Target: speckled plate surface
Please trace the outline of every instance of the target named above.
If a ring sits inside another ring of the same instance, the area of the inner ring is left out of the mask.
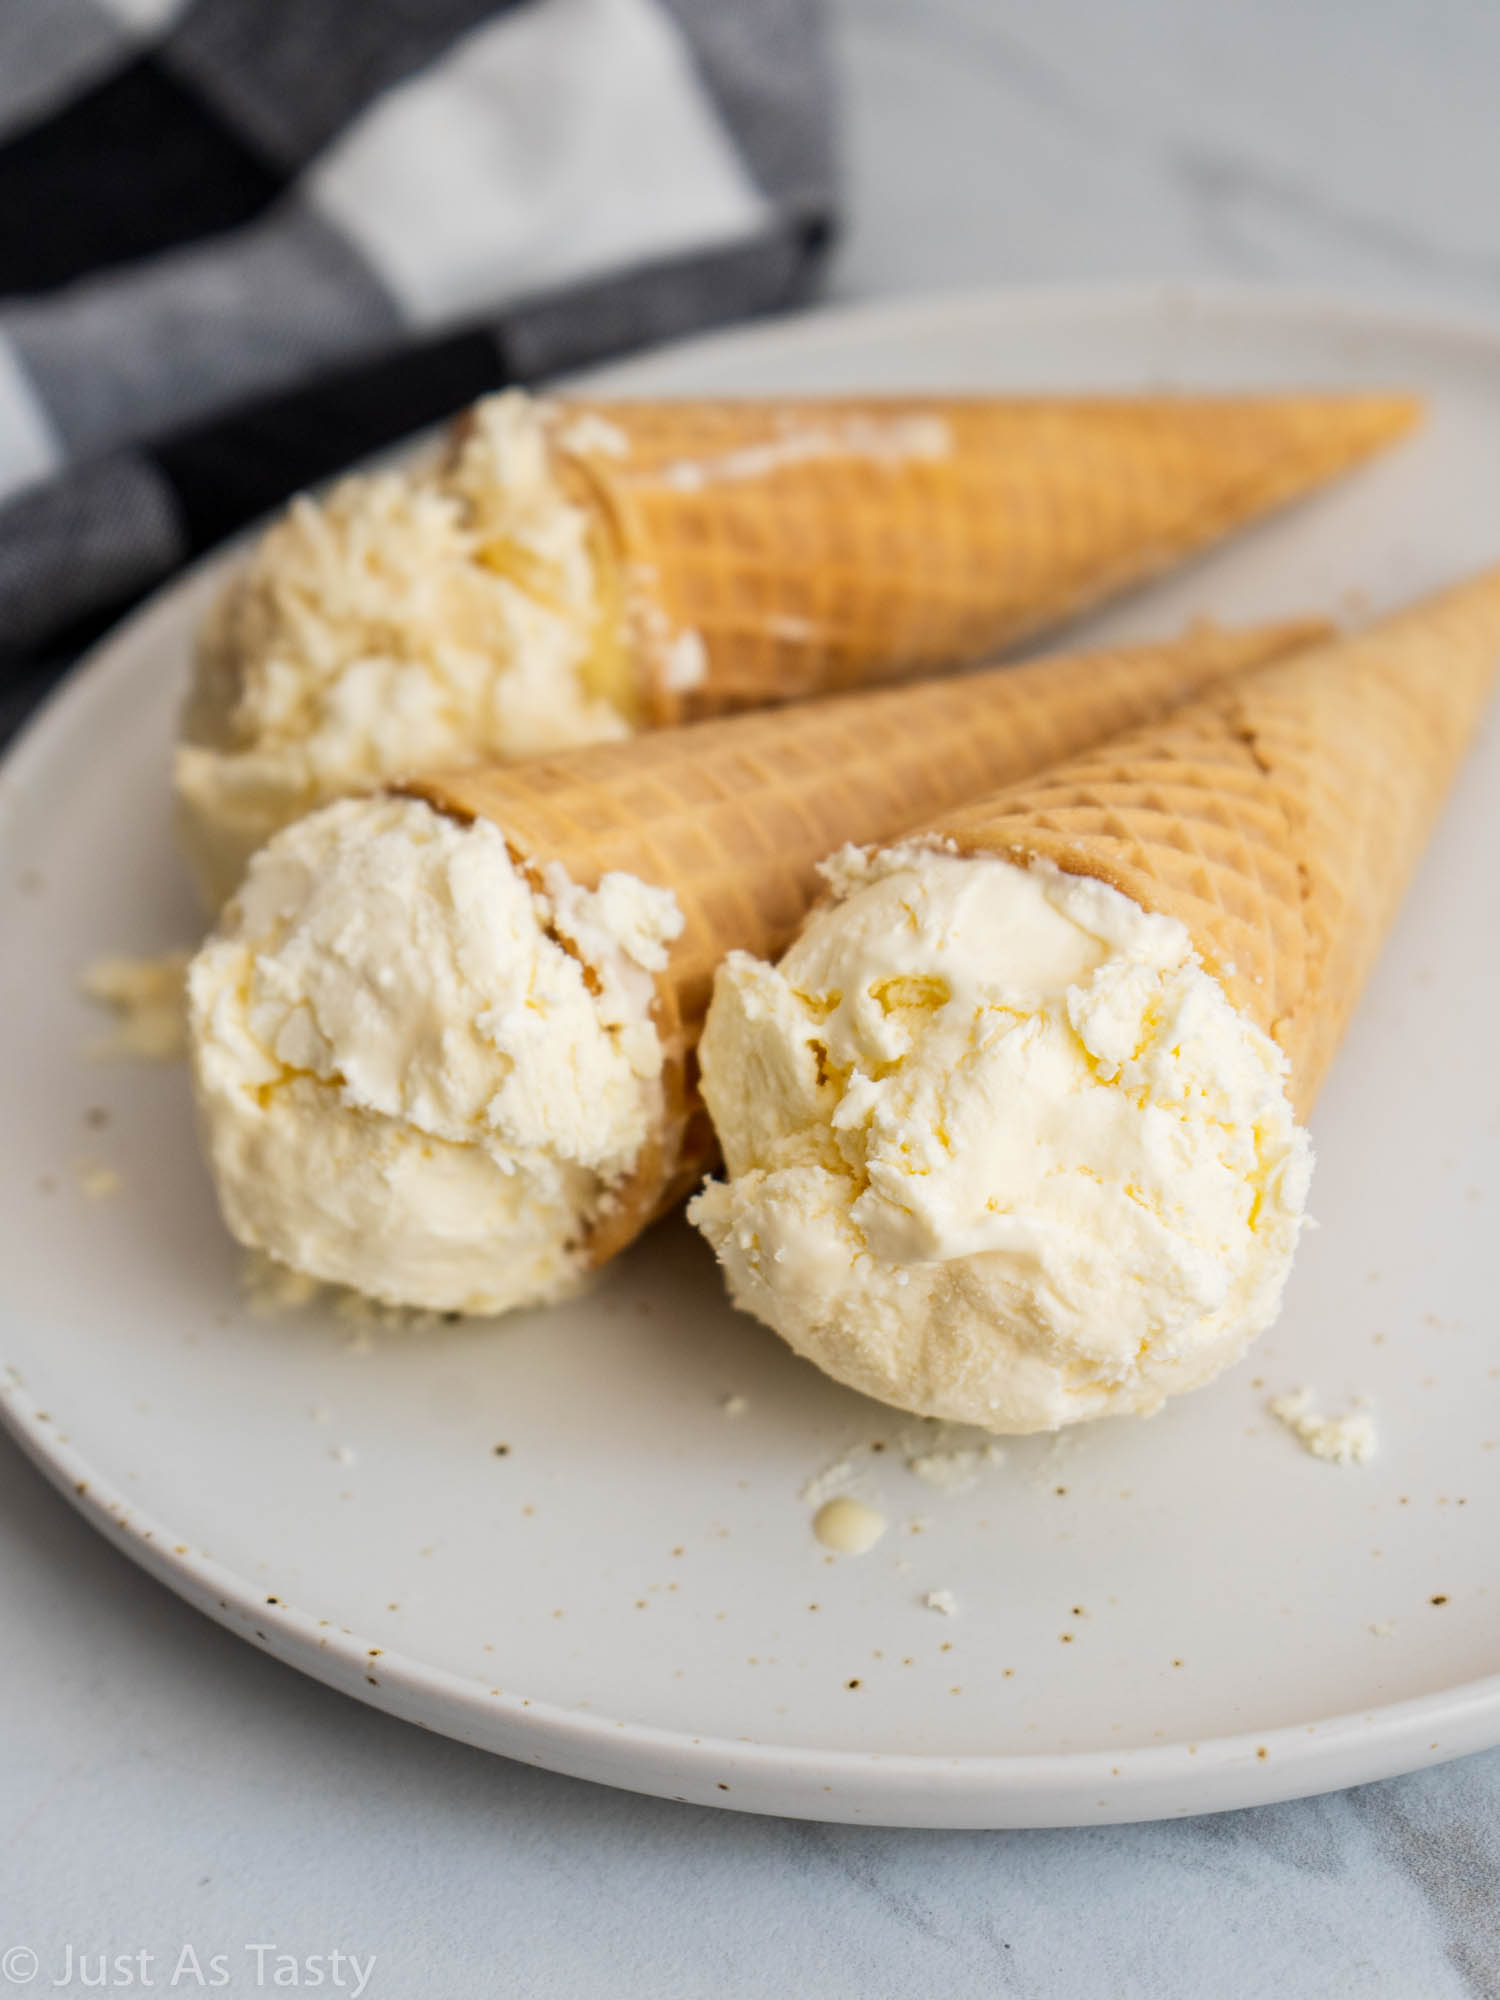
[[[1280,1324],[1237,1371],[1157,1419],[1014,1444],[962,1491],[932,1486],[908,1462],[942,1441],[823,1380],[726,1305],[709,1254],[680,1223],[658,1229],[584,1302],[507,1322],[400,1331],[351,1322],[327,1304],[267,1318],[249,1310],[196,1153],[184,1069],[85,1061],[100,1024],[76,995],[80,968],[102,951],[154,951],[190,937],[194,911],[167,835],[166,758],[191,632],[215,578],[203,571],[162,597],[103,646],[20,744],[0,777],[0,1132],[0,1408],[12,1433],[104,1532],[158,1577],[251,1642],[390,1712],[498,1752],[625,1787],[757,1811],[889,1824],[965,1826],[1084,1823],[1206,1811],[1362,1781],[1500,1741],[1500,1363],[1493,1270],[1500,1189],[1500,1084],[1489,1052],[1500,994],[1500,730],[1492,726],[1463,778],[1317,1113],[1316,1216]],[[1203,610],[1229,617],[1379,607],[1500,555],[1500,336],[1318,303],[1143,292],[1014,297],[828,314],[678,348],[594,379],[620,391],[1414,383],[1433,398],[1425,435],[1354,481],[1089,629],[1146,635]],[[1307,1383],[1331,1413],[1369,1397],[1382,1448],[1364,1468],[1317,1463],[1264,1410],[1269,1395]],[[841,1459],[892,1525],[869,1555],[833,1559],[813,1539],[805,1484]]]

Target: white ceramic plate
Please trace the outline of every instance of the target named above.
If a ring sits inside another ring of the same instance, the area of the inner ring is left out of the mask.
[[[658,1229],[583,1303],[502,1323],[367,1333],[327,1309],[268,1319],[250,1314],[196,1154],[183,1069],[96,1064],[79,1053],[100,1026],[76,995],[81,966],[103,950],[151,951],[189,936],[194,913],[168,840],[165,784],[173,711],[211,570],[170,591],[103,646],[21,744],[0,781],[0,1170],[2,1410],[15,1437],[118,1546],[245,1639],[391,1713],[499,1752],[612,1784],[729,1807],[830,1819],[957,1827],[1100,1822],[1211,1810],[1363,1781],[1500,1741],[1500,1367],[1494,1274],[1500,1126],[1492,1027],[1500,1000],[1500,735],[1493,727],[1464,775],[1317,1113],[1316,1215],[1281,1323],[1237,1371],[1158,1418],[1016,1444],[966,1492],[938,1492],[908,1469],[904,1422],[828,1383],[727,1307],[709,1254],[680,1223]],[[1200,610],[1231,617],[1384,605],[1500,555],[1500,336],[1318,303],[1136,292],[836,312],[682,347],[596,378],[621,391],[1402,383],[1431,394],[1432,420],[1418,442],[1092,629],[1161,632]],[[1368,1395],[1382,1433],[1379,1458],[1361,1469],[1315,1462],[1264,1412],[1267,1395],[1309,1382],[1330,1411]],[[846,1454],[893,1526],[872,1554],[834,1560],[813,1539],[803,1483]],[[123,1177],[110,1198],[82,1191],[93,1164]],[[947,1590],[957,1616],[924,1607],[925,1592]]]

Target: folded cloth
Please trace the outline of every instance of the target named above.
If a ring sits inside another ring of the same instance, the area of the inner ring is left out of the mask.
[[[85,638],[175,566],[295,491],[506,382],[528,381],[629,347],[794,301],[814,279],[834,220],[830,85],[818,0],[240,0],[0,0],[0,736]]]

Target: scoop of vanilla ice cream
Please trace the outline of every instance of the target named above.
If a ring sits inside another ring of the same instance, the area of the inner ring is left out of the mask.
[[[596,624],[596,593],[587,514],[558,485],[537,406],[518,391],[480,403],[458,454],[415,469],[347,479],[323,501],[302,497],[267,532],[211,611],[202,633],[173,772],[181,837],[207,903],[216,908],[239,882],[250,854],[284,824],[334,798],[373,787],[402,773],[535,753],[629,734],[626,718],[588,684]]]
[[[704,1093],[724,1148],[728,1180],[706,1187],[688,1212],[720,1255],[734,1297],[830,1375],[894,1406],[1004,1432],[1040,1431],[1115,1412],[1147,1412],[1224,1368],[1275,1315],[1302,1224],[1312,1155],[1288,1101],[1286,1059],[1200,966],[1181,922],[1145,911],[1106,884],[1045,869],[907,845],[868,856],[848,849],[828,869],[834,895],[776,967],[737,953],[721,968],[701,1048]]]
[[[380,796],[339,802],[285,829],[254,857],[244,884],[188,971],[189,1027],[201,1121],[225,1219],[238,1240],[308,1274],[393,1302],[443,1310],[494,1312],[559,1296],[580,1274],[579,1241],[660,1116],[662,1051],[650,1013],[654,979],[682,922],[672,894],[616,873],[590,893],[558,873],[545,894],[527,885],[493,825],[460,825],[419,802]]]

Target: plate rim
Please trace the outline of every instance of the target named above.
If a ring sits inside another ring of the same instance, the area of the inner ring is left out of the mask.
[[[102,1537],[213,1622],[292,1667],[387,1714],[485,1750],[633,1792],[763,1814],[887,1826],[980,1829],[1130,1823],[1273,1803],[1391,1776],[1491,1746],[1500,1720],[1500,1673],[1370,1709],[1230,1736],[1122,1748],[1033,1754],[952,1755],[824,1749],[678,1732],[484,1686],[477,1680],[329,1625],[181,1540],[152,1514],[135,1506],[57,1431],[18,1373],[0,1382],[0,1424],[32,1463]],[[626,1749],[654,1759],[671,1780],[606,1775],[589,1754]],[[828,1801],[814,1813],[771,1794],[788,1782]],[[1119,1811],[1102,1798],[1091,1812],[1083,1803],[1124,1778]],[[735,1793],[720,1773],[759,1782],[760,1797]],[[436,1697],[449,1713],[440,1725],[415,1712]],[[937,1816],[912,1812],[922,1793],[936,1794]],[[524,1738],[539,1738],[548,1754],[522,1747]],[[1351,1754],[1359,1758],[1358,1776],[1341,1768]]]
[[[961,1755],[824,1749],[682,1733],[509,1692],[488,1693],[478,1680],[317,1622],[315,1614],[267,1597],[251,1580],[201,1552],[132,1503],[53,1427],[19,1372],[9,1368],[0,1383],[0,1427],[97,1532],[197,1610],[302,1672],[387,1713],[492,1752],[635,1792],[743,1811],[874,1825],[982,1828],[1129,1823],[1275,1802],[1407,1772],[1500,1742],[1500,1672],[1367,1709],[1251,1733],[1109,1750]],[[629,394],[682,356],[816,350],[844,338],[851,325],[893,330],[917,341],[928,327],[1076,313],[1111,312],[1276,317],[1487,349],[1500,365],[1500,324],[1480,311],[1383,301],[1378,295],[1301,287],[1168,280],[976,289],[882,300],[824,303],[810,310],[698,334],[548,382],[548,388]],[[171,576],[89,648],[20,728],[0,759],[0,842],[7,804],[67,730],[91,683],[183,597],[203,588],[261,529],[259,520]],[[377,456],[385,461],[421,446],[424,430]],[[743,1793],[724,1783],[726,1770],[747,1781]]]

